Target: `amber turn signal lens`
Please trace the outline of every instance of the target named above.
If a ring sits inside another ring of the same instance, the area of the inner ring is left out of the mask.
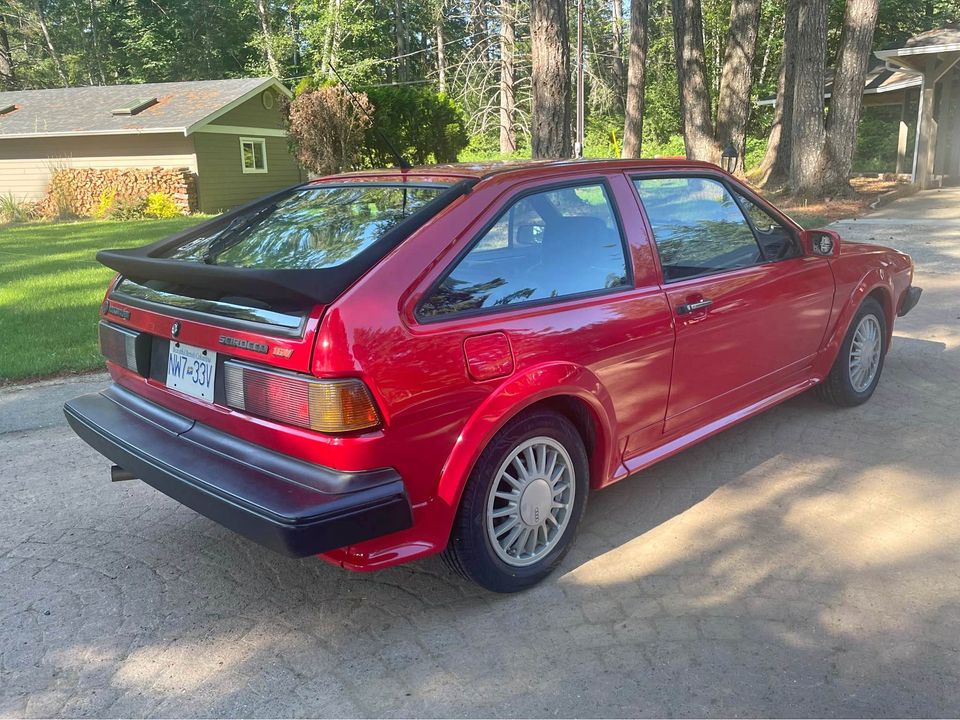
[[[367,388],[361,381],[353,379],[347,380],[323,381],[310,384],[309,392],[310,428],[322,432],[345,432],[373,427],[379,424],[379,419],[371,397]]]
[[[224,364],[226,405],[252,414],[326,433],[341,433],[361,430],[378,426],[380,421],[372,396],[362,381],[354,378],[329,380],[322,380],[260,369],[252,365],[228,360]]]

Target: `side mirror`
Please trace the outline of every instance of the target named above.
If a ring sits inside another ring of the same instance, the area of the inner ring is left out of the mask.
[[[841,239],[838,232],[827,230],[804,230],[801,236],[804,252],[807,255],[823,257],[838,257],[840,253],[840,247]]]

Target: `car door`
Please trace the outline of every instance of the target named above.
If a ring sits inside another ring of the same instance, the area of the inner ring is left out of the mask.
[[[675,317],[676,337],[673,369],[664,432],[668,435],[680,434],[728,415],[794,383],[811,364],[822,342],[833,301],[833,276],[828,264],[820,258],[804,256],[794,231],[763,208],[761,202],[719,176],[678,174],[669,176],[639,175],[632,178],[652,231],[660,261],[663,285]]]
[[[505,376],[528,377],[530,386],[552,366],[579,367],[569,382],[585,383],[607,408],[613,449],[612,470],[595,478],[595,483],[607,483],[618,472],[627,436],[641,429],[653,427],[659,436],[666,410],[674,340],[671,313],[661,290],[649,246],[629,242],[625,229],[643,222],[631,187],[622,173],[609,178],[592,176],[557,181],[524,183],[478,220],[481,227],[442,272],[426,280],[428,286],[417,304],[414,327],[418,335],[434,335],[464,345],[468,374],[476,384],[476,393],[495,391]],[[637,388],[636,376],[644,376],[643,388]],[[529,255],[520,263],[516,258],[521,250]]]

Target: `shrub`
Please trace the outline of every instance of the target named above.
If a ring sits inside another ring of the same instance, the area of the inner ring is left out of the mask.
[[[857,145],[853,163],[853,170],[860,172],[893,172],[896,167],[900,110],[899,106],[865,106],[862,112],[858,128]],[[911,127],[907,147],[913,148],[913,127]]]
[[[20,223],[28,221],[31,217],[33,213],[33,205],[29,202],[18,200],[12,193],[8,193],[0,197],[0,223]]]
[[[173,198],[166,193],[158,192],[154,192],[147,195],[144,212],[145,217],[161,219],[166,219],[176,217],[180,215],[180,211]]]
[[[364,162],[369,166],[378,167],[396,163],[392,153],[380,135],[385,136],[413,164],[424,164],[432,162],[454,162],[468,143],[465,119],[461,107],[446,95],[423,88],[407,86],[386,86],[369,90],[367,94],[374,107],[374,127],[367,129],[363,149]]]
[[[76,186],[69,179],[65,172],[53,171],[47,196],[38,205],[38,214],[43,220],[61,221],[72,220],[82,215],[79,209],[79,200]]]
[[[147,206],[147,200],[146,196],[132,193],[121,193],[117,192],[114,198],[107,215],[109,219],[122,221],[128,220],[144,219]]]
[[[94,217],[102,219],[110,217],[113,206],[116,198],[117,192],[116,188],[108,188],[101,191],[98,204],[94,211]]]
[[[319,174],[330,174],[353,168],[357,163],[365,132],[370,126],[370,119],[358,109],[345,90],[339,87],[327,86],[311,91],[306,91],[296,97],[290,105],[289,114],[289,130],[298,160],[306,169]],[[359,102],[370,113],[374,112],[366,95],[361,93],[356,96]]]
[[[588,158],[616,158],[620,156],[623,139],[623,116],[615,116],[591,115],[586,124],[584,142],[584,156]]]
[[[501,153],[499,149],[499,135],[485,134],[478,134],[470,137],[468,145],[458,155],[458,160],[462,162],[478,162],[494,160],[531,159],[531,152],[529,146],[525,145],[523,137],[517,137],[518,149],[511,153]]]

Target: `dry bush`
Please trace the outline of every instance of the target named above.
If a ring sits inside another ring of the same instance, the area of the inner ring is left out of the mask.
[[[309,171],[320,174],[331,174],[354,168],[357,162],[365,131],[370,127],[371,123],[368,117],[358,109],[345,90],[338,87],[329,86],[300,94],[290,105],[289,131],[295,147],[298,160]],[[371,116],[374,109],[365,93],[360,93],[355,97]]]

